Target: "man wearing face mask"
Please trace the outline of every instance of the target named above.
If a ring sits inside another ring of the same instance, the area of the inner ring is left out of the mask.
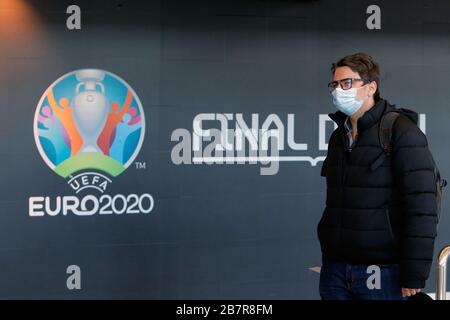
[[[401,299],[415,295],[425,286],[432,262],[437,220],[436,191],[434,165],[425,136],[416,124],[418,116],[414,111],[396,108],[380,97],[379,65],[366,53],[357,53],[343,58],[332,65],[333,80],[329,85],[333,103],[338,110],[328,116],[339,125],[330,137],[327,156],[323,164],[321,174],[327,180],[327,193],[326,206],[318,226],[318,234],[321,246],[323,264],[321,270],[319,290],[322,299],[366,299],[370,300]],[[391,135],[392,147],[388,156],[383,156],[385,151],[380,144],[380,122],[384,114],[394,110],[400,114],[393,124]]]

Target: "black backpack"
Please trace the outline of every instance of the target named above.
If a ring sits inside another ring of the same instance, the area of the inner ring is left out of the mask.
[[[373,170],[380,166],[383,161],[385,156],[390,156],[392,148],[392,142],[391,142],[394,123],[398,117],[402,113],[395,111],[389,111],[383,115],[380,121],[379,130],[379,141],[382,148],[384,152],[384,156],[382,158],[381,156],[372,164],[371,169]],[[446,179],[441,178],[440,173],[435,161],[431,155],[433,163],[434,169],[434,173],[436,185],[436,197],[438,224],[440,219],[441,205],[442,192],[443,188],[447,185]]]

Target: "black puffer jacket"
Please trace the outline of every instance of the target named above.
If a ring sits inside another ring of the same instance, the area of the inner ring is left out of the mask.
[[[408,288],[423,288],[428,277],[432,261],[437,221],[436,189],[432,159],[425,136],[415,123],[418,116],[415,112],[396,109],[403,113],[396,120],[392,133],[393,150],[390,157],[386,157],[379,167],[373,170],[369,167],[384,152],[380,146],[378,135],[379,125],[382,114],[393,108],[386,100],[381,99],[358,120],[358,140],[351,151],[347,147],[344,125],[346,115],[339,111],[329,115],[339,126],[330,137],[327,157],[322,166],[322,176],[326,176],[327,186],[326,207],[318,226],[318,234],[322,250],[324,263],[333,261],[360,264],[401,264],[401,286]]]

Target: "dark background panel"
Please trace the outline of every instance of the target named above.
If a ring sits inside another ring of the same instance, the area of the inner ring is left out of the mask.
[[[249,0],[245,1],[117,0],[64,1],[18,0],[19,6],[0,0],[0,21],[9,21],[0,25],[0,96],[2,100],[0,123],[0,266],[0,298],[60,299],[318,299],[318,274],[308,269],[321,265],[316,229],[325,201],[325,184],[319,173],[320,167],[304,162],[282,162],[276,175],[260,175],[260,164],[231,165],[221,164],[173,164],[170,153],[176,142],[171,141],[172,132],[181,127],[192,133],[193,118],[200,113],[242,113],[248,121],[253,113],[259,114],[261,124],[269,114],[276,114],[286,127],[288,114],[295,114],[295,141],[309,144],[306,151],[285,150],[283,155],[318,157],[327,155],[318,145],[319,115],[334,111],[326,86],[330,78],[330,64],[348,53],[367,51],[381,63],[381,94],[391,102],[426,115],[426,130],[430,145],[444,177],[450,177],[447,143],[450,93],[446,88],[450,72],[450,3],[446,1],[379,1],[383,29],[370,31],[366,27],[366,9],[373,2],[352,0],[344,1],[321,0],[301,1]],[[28,197],[40,195],[58,196],[74,194],[65,182],[45,165],[36,149],[33,136],[33,118],[38,101],[47,87],[59,77],[73,70],[90,67],[104,69],[120,76],[135,90],[143,105],[146,119],[146,135],[142,149],[135,161],[146,162],[146,170],[138,170],[132,166],[108,187],[108,194],[151,193],[155,200],[155,210],[147,215],[122,215],[86,217],[66,216],[33,218],[28,216]],[[448,242],[450,226],[448,214],[449,200],[445,193],[436,251]],[[82,30],[70,31],[66,28],[66,6],[76,3],[82,8]],[[82,289],[70,291],[66,286],[66,267],[73,264],[81,267]],[[435,292],[434,267],[425,291]]]

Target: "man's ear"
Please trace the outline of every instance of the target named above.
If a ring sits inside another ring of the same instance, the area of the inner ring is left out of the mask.
[[[377,90],[377,85],[376,81],[373,81],[369,83],[369,96],[373,97],[375,94]]]

